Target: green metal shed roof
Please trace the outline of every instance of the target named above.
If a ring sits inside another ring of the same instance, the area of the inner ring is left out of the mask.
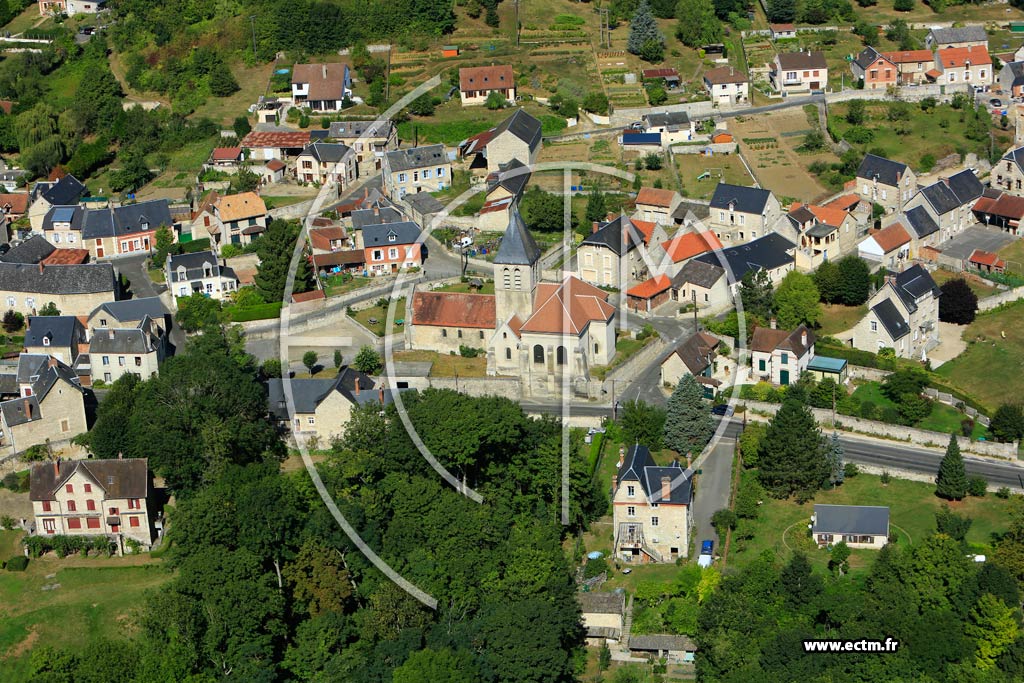
[[[822,356],[816,356],[808,363],[808,370],[821,372],[836,373],[841,372],[847,365],[847,360]]]

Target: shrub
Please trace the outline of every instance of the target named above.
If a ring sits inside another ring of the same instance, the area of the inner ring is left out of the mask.
[[[844,477],[847,479],[858,476],[860,472],[859,467],[854,463],[846,463],[844,466]]]
[[[11,558],[6,562],[5,566],[8,571],[25,571],[29,562],[29,558],[19,555]]]
[[[995,494],[997,498],[1004,499],[1009,499],[1011,495],[1010,488],[1005,486],[998,489]]]
[[[961,433],[966,437],[970,437],[972,436],[975,424],[973,419],[969,418],[964,418],[966,419],[961,420],[960,427],[961,425]]]
[[[2,320],[3,327],[6,332],[11,333],[18,331],[24,326],[24,317],[21,313],[17,312],[12,309],[10,309],[4,313]]]
[[[883,471],[880,477],[880,483],[884,485],[888,485],[891,481],[891,475],[887,470],[883,470]]]
[[[968,495],[978,497],[984,497],[987,492],[987,482],[983,477],[975,476],[968,478]]]
[[[15,530],[17,523],[15,519],[9,515],[2,515],[0,518],[0,526],[5,530]]]
[[[465,345],[459,345],[459,353],[462,357],[467,358],[475,358],[482,353],[482,350],[480,349],[469,347]]]
[[[584,579],[589,579],[599,575],[604,572],[608,571],[608,563],[603,557],[595,559],[589,559],[584,567]]]
[[[898,410],[892,406],[886,406],[882,409],[880,417],[881,421],[891,424],[901,424],[901,418]]]
[[[861,403],[859,413],[861,418],[869,420],[875,419],[877,412],[877,407],[875,403],[868,400],[866,400]]]

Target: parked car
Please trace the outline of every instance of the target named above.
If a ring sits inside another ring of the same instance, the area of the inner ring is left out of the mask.
[[[1003,104],[1001,100],[997,98],[993,98],[989,100],[989,104],[994,108],[1000,108],[1004,105]]]
[[[730,416],[734,414],[734,408],[727,404],[719,404],[712,407],[712,414],[720,416]]]
[[[701,555],[712,555],[713,553],[714,541],[710,539],[705,539],[707,540],[702,541],[701,551]]]

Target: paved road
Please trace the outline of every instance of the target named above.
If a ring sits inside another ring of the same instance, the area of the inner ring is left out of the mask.
[[[706,539],[714,539],[718,545],[716,533],[711,523],[711,517],[718,510],[728,507],[730,492],[731,471],[734,453],[734,439],[721,439],[713,448],[710,454],[701,464],[693,506],[694,538],[695,544],[694,559],[699,552],[700,542]],[[715,549],[720,553],[721,549]]]

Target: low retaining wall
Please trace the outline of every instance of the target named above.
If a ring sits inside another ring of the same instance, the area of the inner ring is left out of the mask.
[[[848,431],[929,447],[944,448],[949,442],[949,434],[890,424],[837,414],[834,427],[839,430]],[[977,455],[1015,461],[1017,459],[1018,443],[976,442],[957,434],[957,440],[962,452]],[[738,404],[745,405],[747,409],[773,415],[779,408],[780,404],[749,400],[739,400]],[[833,427],[831,410],[811,408],[811,412],[819,425]]]
[[[942,392],[930,387],[926,387],[923,392],[926,397],[944,404],[960,409],[959,406],[963,405],[962,411],[969,417],[981,423],[986,427],[990,426],[990,421],[988,417],[980,413],[976,410],[951,394],[946,392]]]
[[[1024,286],[1022,286],[991,296],[980,299],[978,303],[978,311],[981,312],[992,310],[1004,304],[1011,303],[1024,298]]]
[[[625,362],[609,371],[605,378],[604,383],[615,381],[621,382],[628,378],[635,378],[641,370],[647,367],[668,349],[668,343],[660,337],[648,343],[645,347]]]
[[[868,381],[876,381],[881,382],[889,375],[891,371],[862,366],[847,364],[848,374],[851,379],[860,379]],[[827,356],[827,353],[822,355]]]
[[[731,142],[727,143],[707,143],[676,145],[670,147],[671,153],[685,155],[703,154],[707,150],[711,150],[712,153],[718,155],[735,153],[737,148],[737,142]]]
[[[504,377],[464,378],[428,377],[427,382],[429,387],[439,389],[449,389],[475,397],[492,396],[498,396],[517,401],[521,399],[521,382],[518,378]]]

